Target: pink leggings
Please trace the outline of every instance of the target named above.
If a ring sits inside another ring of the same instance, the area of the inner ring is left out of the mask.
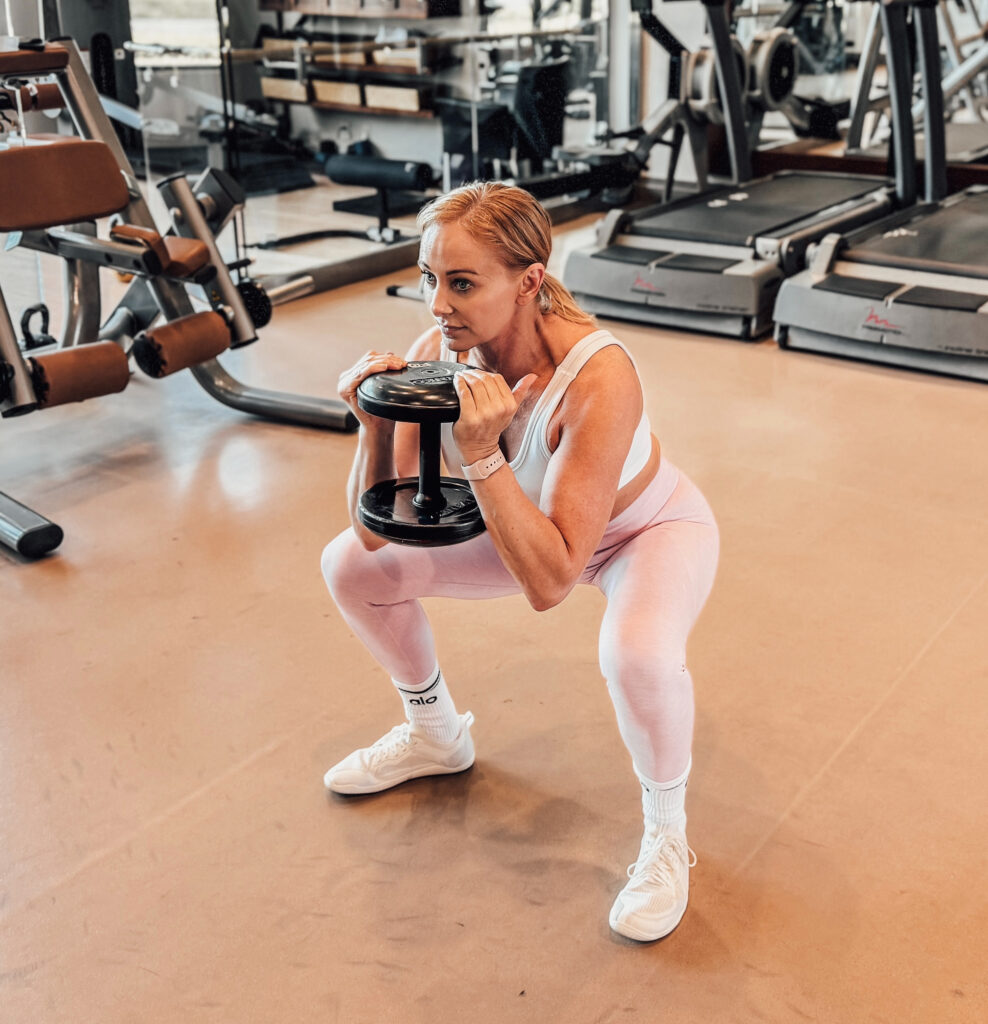
[[[599,660],[616,712],[620,732],[639,774],[658,783],[679,776],[690,759],[694,716],[693,685],[685,663],[686,639],[713,585],[719,549],[718,530],[710,507],[695,485],[663,458],[656,478],[629,508],[612,520],[579,582],[597,586],[608,599],[599,637]],[[518,594],[521,589],[505,568],[486,533],[466,542],[444,547],[420,547],[392,544],[367,552],[349,528],[326,547],[321,562],[326,583],[346,622],[393,679],[413,685],[427,680],[437,662],[433,633],[418,598],[431,597],[482,599]]]

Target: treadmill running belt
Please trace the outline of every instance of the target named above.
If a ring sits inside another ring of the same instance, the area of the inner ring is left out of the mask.
[[[719,244],[744,245],[752,238],[767,235],[841,202],[868,195],[883,185],[883,179],[789,172],[743,186],[730,186],[691,198],[634,221],[628,231],[632,234],[680,239]]]
[[[892,293],[902,287],[901,283],[883,281],[832,274],[812,286],[817,290],[826,291],[866,298],[878,301],[883,300]]]
[[[988,191],[966,194],[962,200],[917,217],[893,231],[873,237],[843,254],[841,258],[898,267],[937,270],[934,265],[984,268],[978,276],[988,276]]]

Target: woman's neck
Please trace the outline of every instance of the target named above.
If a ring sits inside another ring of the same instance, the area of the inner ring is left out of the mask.
[[[526,375],[533,373],[548,379],[575,343],[588,332],[586,326],[572,323],[552,314],[547,316],[540,314],[526,324],[520,325],[511,334],[478,346],[467,354],[467,361],[502,375],[511,388]]]

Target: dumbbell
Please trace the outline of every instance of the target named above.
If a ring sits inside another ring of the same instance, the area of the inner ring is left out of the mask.
[[[419,423],[420,433],[419,476],[383,481],[374,485],[361,495],[358,507],[359,520],[369,530],[391,541],[424,546],[438,546],[465,541],[485,531],[484,522],[470,486],[466,481],[440,475],[441,436],[442,423],[455,421],[459,415],[459,403],[454,384],[455,375],[468,366],[438,361],[412,361],[402,370],[375,374],[362,381],[357,390],[358,405],[363,410],[386,419]]]

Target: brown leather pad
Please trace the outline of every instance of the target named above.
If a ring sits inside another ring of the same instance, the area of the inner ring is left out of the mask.
[[[209,262],[209,252],[203,241],[176,236],[161,236],[155,231],[127,224],[119,224],[112,227],[110,233],[114,239],[141,243],[154,252],[160,264],[160,272],[167,276],[178,278],[186,278],[193,275]]]
[[[58,85],[54,83],[42,83],[33,87],[25,86],[18,89],[4,89],[1,94],[3,101],[0,105],[9,110],[16,110],[18,101],[15,94],[19,93],[20,105],[23,111],[61,110],[66,105],[61,91]]]
[[[133,353],[140,368],[151,377],[160,378],[216,357],[228,348],[230,341],[230,330],[225,320],[216,312],[207,311],[186,316],[149,330],[135,342]]]
[[[197,239],[192,239],[176,236],[168,235],[163,238],[168,258],[163,271],[168,276],[179,278],[191,277],[209,262],[209,251],[205,243]]]
[[[124,351],[113,342],[104,341],[61,350],[29,359],[33,384],[40,409],[88,399],[121,391],[128,385],[130,374],[128,359]]]
[[[120,211],[129,203],[128,190],[120,169],[110,149],[103,142],[75,139],[16,147],[0,152],[0,232],[31,230],[91,220]]]
[[[65,68],[68,62],[68,53],[63,47],[56,45],[46,45],[44,51],[20,50],[0,52],[0,75],[19,74],[40,74]]]

